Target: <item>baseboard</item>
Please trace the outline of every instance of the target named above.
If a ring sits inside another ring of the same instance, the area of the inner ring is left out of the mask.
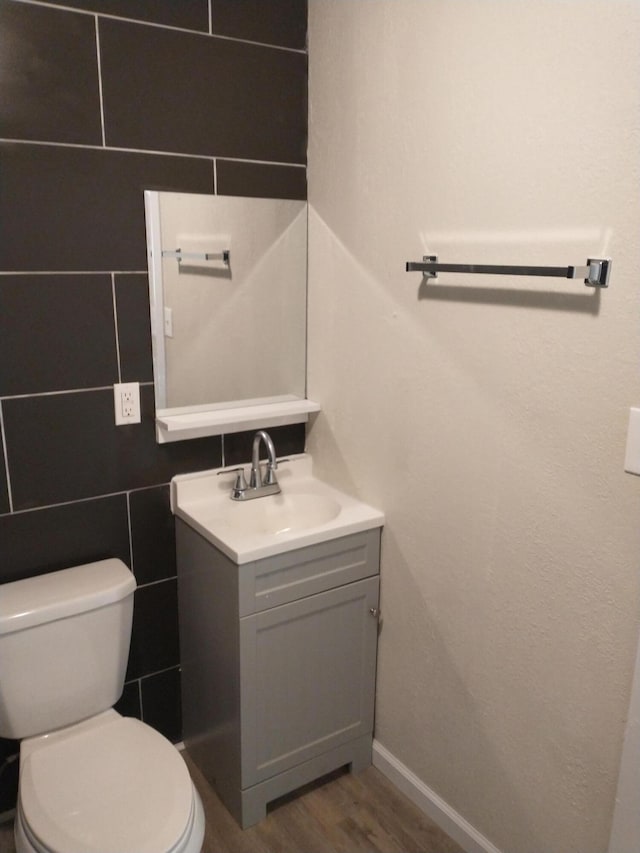
[[[373,746],[373,765],[381,772],[425,814],[432,820],[468,853],[501,853],[501,851],[496,847],[437,794],[432,790],[380,743],[374,739]]]

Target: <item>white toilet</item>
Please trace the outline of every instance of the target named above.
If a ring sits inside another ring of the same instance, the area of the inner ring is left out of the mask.
[[[138,720],[120,716],[112,707],[122,693],[130,640],[135,579],[121,560],[109,559],[0,586],[0,736],[21,739],[19,795],[15,826],[17,853],[200,853],[204,834],[204,810],[184,762],[175,747],[158,732]]]

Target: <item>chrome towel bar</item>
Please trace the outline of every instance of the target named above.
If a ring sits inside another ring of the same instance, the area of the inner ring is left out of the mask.
[[[221,261],[228,266],[230,265],[230,250],[226,249],[221,252],[214,253],[212,252],[184,252],[179,248],[172,250],[162,250],[162,257],[175,257],[179,264],[184,259],[211,261],[217,260]]]
[[[608,286],[609,275],[612,263],[611,259],[588,259],[585,266],[550,267],[546,266],[483,265],[475,264],[460,264],[438,263],[438,256],[424,256],[422,262],[406,262],[406,271],[418,271],[423,273],[427,279],[437,278],[438,272],[455,273],[532,276],[555,277],[571,279],[583,279],[586,286],[603,288]]]

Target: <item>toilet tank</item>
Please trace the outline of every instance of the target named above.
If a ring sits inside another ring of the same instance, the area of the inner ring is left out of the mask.
[[[129,569],[119,559],[108,559],[6,584],[0,586],[0,736],[19,739],[45,733],[80,721],[111,707],[122,694],[130,642],[135,580]]]

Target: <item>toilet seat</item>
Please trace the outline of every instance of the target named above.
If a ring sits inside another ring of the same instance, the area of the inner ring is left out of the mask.
[[[135,719],[121,717],[113,710],[50,736],[30,742],[20,772],[20,816],[25,834],[34,848],[59,853],[179,853],[193,848],[189,842],[200,804],[186,766],[176,749],[159,733]]]

